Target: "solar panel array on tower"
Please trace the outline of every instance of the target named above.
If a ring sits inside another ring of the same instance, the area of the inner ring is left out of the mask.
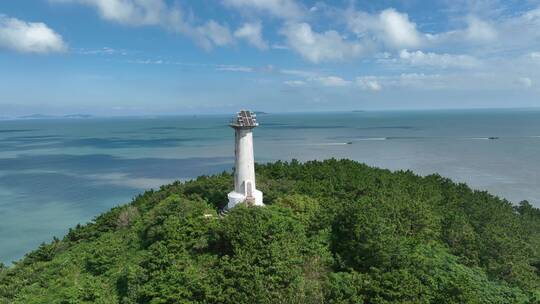
[[[237,121],[237,125],[243,127],[255,127],[259,125],[256,121],[255,115],[250,111],[242,110],[238,112]]]

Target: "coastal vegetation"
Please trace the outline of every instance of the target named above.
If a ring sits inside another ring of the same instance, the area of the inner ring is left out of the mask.
[[[525,201],[516,205],[485,192],[476,191],[438,175],[420,177],[409,171],[392,171],[368,167],[352,160],[333,160],[301,162],[279,162],[257,166],[257,185],[265,194],[266,207],[236,207],[223,217],[217,213],[225,204],[233,181],[230,173],[202,177],[183,183],[177,182],[140,195],[127,205],[117,207],[97,217],[91,223],[74,227],[64,237],[42,245],[11,266],[0,265],[0,303],[153,303],[333,303],[540,303],[540,210]]]

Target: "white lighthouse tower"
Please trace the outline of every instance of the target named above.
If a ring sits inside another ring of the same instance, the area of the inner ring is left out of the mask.
[[[227,209],[231,209],[240,203],[245,202],[250,205],[263,206],[263,193],[256,189],[254,160],[253,139],[252,130],[258,126],[255,114],[247,110],[241,110],[231,122],[230,126],[235,130],[235,160],[234,183],[234,190],[228,194],[228,201]]]

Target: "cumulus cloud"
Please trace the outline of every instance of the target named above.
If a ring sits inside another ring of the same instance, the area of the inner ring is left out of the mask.
[[[503,32],[508,31],[505,28],[508,24],[504,21],[497,25],[482,19],[474,15],[470,15],[464,19],[465,23],[465,27],[459,29],[433,34],[426,35],[428,41],[427,45],[438,47],[450,47],[454,48],[458,47],[463,48],[472,47],[476,48],[480,45],[489,45],[493,47],[503,44],[508,44],[513,40],[512,37],[502,37],[505,36]]]
[[[235,38],[244,39],[249,43],[259,49],[268,49],[268,44],[262,37],[262,26],[260,22],[253,23],[246,23],[236,30],[234,34]]]
[[[351,89],[355,88],[365,91],[378,92],[384,90],[398,92],[403,90],[426,91],[455,90],[465,90],[472,91],[493,89],[493,87],[511,89],[515,89],[517,85],[528,89],[534,85],[534,81],[529,77],[517,77],[513,75],[506,77],[500,75],[483,73],[460,73],[454,72],[445,74],[433,73],[403,73],[391,75],[377,76],[358,76],[352,81],[342,77],[333,75],[319,75],[315,77],[310,77],[300,80],[290,80],[284,81],[285,85],[299,88],[303,87],[310,88],[316,87],[342,89]]]
[[[124,56],[128,55],[129,51],[120,49],[115,49],[108,47],[103,47],[99,49],[87,49],[85,48],[75,49],[76,54],[87,55],[119,55]]]
[[[401,61],[411,65],[418,66],[428,66],[444,68],[452,67],[463,68],[471,68],[479,66],[479,61],[475,58],[471,56],[467,55],[437,54],[439,53],[416,51],[410,52],[405,49],[399,52],[399,57]]]
[[[285,84],[292,87],[301,87],[305,86],[316,87],[333,87],[337,88],[342,87],[346,87],[351,86],[352,82],[339,76],[335,75],[327,75],[317,72],[297,70],[280,70],[279,72],[286,75],[290,75],[297,76],[303,78],[302,80],[290,80],[284,81],[284,85]]]
[[[407,48],[434,47],[445,47],[459,45],[465,45],[495,42],[499,37],[499,31],[495,25],[474,15],[470,15],[464,19],[464,27],[459,29],[436,33],[424,33],[417,29],[416,23],[409,19],[408,14],[396,10],[392,8],[388,8],[376,14],[372,14],[361,11],[348,10],[345,15],[348,29],[362,39],[368,39],[377,43],[385,48],[397,50]],[[534,14],[529,13],[527,21],[533,19]]]
[[[220,24],[213,20],[209,20],[201,25],[197,25],[193,23],[192,18],[186,18],[179,6],[170,6],[163,0],[50,0],[51,2],[62,3],[75,3],[94,7],[102,18],[109,21],[129,26],[159,26],[168,30],[182,34],[191,38],[202,47],[206,49],[210,49],[215,46],[224,46],[232,44],[234,40],[232,34],[227,26]]]
[[[389,44],[396,47],[411,47],[418,46],[421,41],[420,35],[416,28],[416,24],[410,21],[407,14],[400,13],[392,9],[388,9],[381,12],[379,18],[383,33],[384,40]]]
[[[538,7],[536,8],[526,12],[523,16],[523,19],[527,20],[525,21],[533,22],[539,24],[540,24],[540,7]]]
[[[296,19],[302,17],[305,13],[305,9],[299,4],[294,0],[223,0],[226,5],[242,10],[252,10],[264,12],[269,14],[275,17],[286,19]]]
[[[530,54],[529,52],[529,57],[532,59],[540,62],[540,52],[531,52]]]
[[[383,89],[382,81],[389,80],[385,77],[369,76],[357,77],[355,80],[351,81],[335,75],[325,75],[309,76],[305,75],[308,76],[303,80],[290,80],[284,81],[285,85],[293,87],[303,87],[308,86],[313,87],[315,86],[331,88],[341,88],[350,87],[354,86],[362,90],[371,91],[379,91]]]
[[[498,31],[495,26],[490,23],[475,16],[470,15],[466,19],[466,27],[462,29],[454,30],[425,36],[428,38],[430,45],[441,46],[454,46],[458,45],[462,46],[467,45],[471,45],[475,46],[479,44],[485,44],[493,42],[496,42],[499,35]]]
[[[307,78],[314,78],[319,76],[319,73],[314,71],[301,70],[291,69],[283,69],[279,71],[283,74],[297,76]]]
[[[446,87],[449,80],[454,78],[442,77],[438,74],[410,73],[402,73],[402,74],[382,76],[365,76],[357,77],[355,82],[356,86],[363,90],[370,91],[380,91],[384,89],[406,89],[425,90],[442,89]]]
[[[289,23],[280,31],[285,37],[290,48],[298,53],[307,60],[314,63],[319,63],[325,61],[337,61],[359,56],[365,51],[365,47],[361,43],[357,42],[349,41],[343,38],[338,32],[331,30],[320,33],[314,32],[309,24],[305,23]]]
[[[494,39],[490,44],[490,51],[505,51],[512,50],[519,51],[535,49],[537,50],[540,46],[540,7],[536,8],[520,13],[513,14],[512,16],[501,18],[495,23],[491,23],[491,25],[497,33],[497,39]]]
[[[468,19],[468,26],[464,33],[466,38],[470,41],[475,42],[489,42],[494,41],[497,37],[497,32],[495,28],[491,24],[471,15]]]
[[[4,48],[23,53],[32,53],[43,54],[59,52],[64,52],[67,50],[67,46],[60,35],[43,23],[37,22],[28,22],[13,18],[8,17],[4,15],[0,15],[0,48]]]
[[[376,91],[379,90],[399,91],[404,90],[427,91],[488,91],[497,88],[497,90],[514,90],[518,87],[523,88],[530,88],[534,87],[534,78],[528,75],[525,78],[512,71],[508,72],[512,75],[505,75],[498,73],[486,73],[482,72],[472,73],[469,72],[465,73],[460,72],[444,73],[404,73],[391,75],[377,76],[369,76],[357,77],[355,83],[360,89]]]
[[[306,85],[307,83],[305,81],[299,80],[287,80],[289,81],[284,81],[284,84],[291,87],[301,87]]]
[[[349,12],[347,19],[348,26],[351,31],[360,37],[370,37],[375,40],[380,41],[390,48],[398,48],[417,47],[421,45],[424,38],[424,35],[418,31],[414,22],[410,21],[407,14],[399,12],[392,8],[389,8],[376,15],[369,14],[365,12]]]
[[[271,47],[272,49],[279,50],[289,50],[289,49],[286,45],[278,44],[272,44]]]
[[[330,76],[320,76],[307,78],[304,80],[289,80],[282,82],[286,85],[292,87],[304,87],[306,86],[315,87],[338,88],[350,86],[352,82],[341,77],[332,75]]]
[[[245,72],[245,73],[254,71],[254,69],[250,67],[241,66],[223,65],[222,66],[218,66],[216,69],[217,71],[236,72]]]
[[[356,80],[356,85],[362,89],[363,90],[374,91],[378,91],[382,90],[382,86],[378,80],[377,77],[373,76],[365,76],[363,77],[357,77]]]
[[[404,89],[427,90],[434,90],[447,88],[449,85],[453,85],[457,78],[449,75],[443,76],[439,74],[409,73],[401,73],[401,74],[381,76],[362,76],[356,77],[355,84],[358,87],[362,90],[369,91],[380,91],[384,89]],[[461,86],[461,83],[456,86]]]
[[[163,0],[50,0],[51,2],[66,3],[78,3],[91,6],[97,9],[102,18],[126,25],[132,25],[136,26],[145,25],[155,25],[170,22],[166,19],[173,18],[177,12],[171,10]]]
[[[449,85],[456,84],[450,79],[454,80],[453,78],[448,76],[448,75],[443,77],[439,74],[410,73],[403,73],[396,78],[391,80],[395,82],[394,85],[400,87],[427,90],[448,88]]]
[[[340,77],[336,76],[323,76],[319,77],[313,78],[313,81],[317,81],[318,82],[322,85],[326,87],[341,87],[348,86],[351,82]]]
[[[202,26],[196,27],[199,34],[200,39],[206,39],[203,42],[205,47],[211,47],[212,43],[217,46],[224,46],[232,44],[234,40],[230,31],[227,27],[220,24],[212,20],[210,20]]]
[[[520,77],[518,80],[518,81],[523,87],[528,88],[532,87],[533,84],[532,80],[528,77]]]

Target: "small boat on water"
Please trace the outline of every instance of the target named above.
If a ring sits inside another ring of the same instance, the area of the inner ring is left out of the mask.
[[[494,140],[499,139],[499,137],[488,137],[489,140]]]
[[[349,145],[353,143],[354,142],[350,141],[345,144]]]

